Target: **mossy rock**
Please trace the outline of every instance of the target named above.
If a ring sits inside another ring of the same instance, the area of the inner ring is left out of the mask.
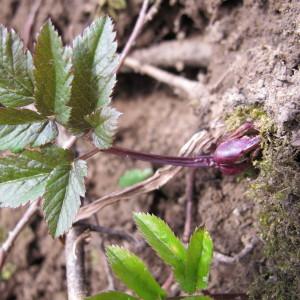
[[[278,299],[287,300],[299,299],[300,291],[300,159],[299,150],[291,146],[290,142],[291,138],[287,132],[283,133],[278,130],[270,117],[258,106],[240,107],[233,112],[226,122],[230,129],[238,126],[246,121],[252,120],[259,129],[262,137],[262,158],[254,163],[260,170],[258,177],[252,182],[249,192],[250,197],[257,202],[260,207],[259,220],[262,237],[265,243],[264,247],[265,261],[260,267],[259,273],[249,292],[252,299]]]

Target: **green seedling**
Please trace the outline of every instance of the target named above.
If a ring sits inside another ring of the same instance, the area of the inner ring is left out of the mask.
[[[207,287],[209,272],[213,254],[213,244],[209,233],[203,228],[197,228],[192,235],[189,243],[186,247],[175,235],[169,226],[161,219],[153,215],[141,213],[134,213],[134,219],[139,231],[148,243],[156,252],[163,261],[172,268],[176,280],[180,286],[181,290],[193,296],[184,297],[181,299],[190,300],[207,300],[212,298],[201,295],[192,295]],[[112,269],[115,274],[128,288],[134,292],[134,296],[119,292],[113,291],[100,294],[87,298],[87,300],[167,300],[167,294],[151,274],[144,262],[135,255],[126,249],[118,246],[111,246],[107,248],[107,257]]]

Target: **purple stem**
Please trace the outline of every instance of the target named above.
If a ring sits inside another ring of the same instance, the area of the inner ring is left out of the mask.
[[[211,167],[215,166],[212,155],[204,155],[193,157],[186,157],[166,156],[153,154],[149,154],[141,152],[134,151],[124,148],[113,146],[113,147],[106,149],[100,151],[123,157],[128,157],[139,160],[160,164],[178,166],[194,168],[203,167]]]

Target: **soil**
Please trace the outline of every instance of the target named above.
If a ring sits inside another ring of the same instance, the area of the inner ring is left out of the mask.
[[[274,119],[285,135],[287,131],[293,135],[296,144],[299,139],[300,77],[299,72],[300,50],[299,1],[272,0],[268,1],[260,0],[202,0],[164,0],[158,12],[142,33],[135,47],[143,49],[161,42],[189,38],[200,38],[211,45],[212,54],[208,63],[201,67],[184,66],[180,71],[175,67],[168,70],[194,80],[198,79],[209,86],[214,86],[225,73],[224,78],[215,91],[208,96],[208,106],[179,97],[168,87],[144,76],[124,72],[120,75],[113,102],[114,106],[123,113],[115,143],[136,150],[162,154],[175,155],[183,144],[199,129],[208,128],[224,119],[236,105],[261,103]],[[229,256],[239,253],[250,239],[259,235],[257,203],[246,195],[249,179],[222,176],[217,170],[196,170],[193,227],[205,224],[213,239],[216,251]],[[35,217],[17,241],[8,259],[9,275],[7,279],[0,281],[0,298],[4,300],[20,299],[24,300],[39,299],[66,299],[65,261],[62,241],[50,238],[42,216]],[[188,171],[184,171],[159,190],[106,208],[97,215],[101,225],[124,230],[138,237],[132,218],[132,211],[147,211],[162,217],[171,226],[178,236],[182,236],[185,218],[185,178]],[[44,0],[40,6],[33,24],[29,48],[41,24],[50,16],[55,25],[67,43],[95,18],[97,0]],[[159,282],[164,283],[170,272],[148,247],[93,234],[90,242],[87,246],[87,265],[90,294],[107,288],[108,284],[104,258],[101,248],[102,241],[107,245],[113,243],[124,244],[140,255],[150,267]],[[234,264],[217,263],[213,265],[208,291],[216,293],[246,293],[262,261],[262,243],[258,243],[250,253]],[[127,169],[149,167],[150,164],[117,158],[104,153],[89,160],[88,199],[92,201],[107,193],[118,189],[118,179]],[[15,28],[21,35],[35,0],[1,0],[0,23]],[[137,0],[127,0],[127,9],[118,13],[116,26],[120,48],[124,45],[135,21],[141,2]],[[25,209],[4,209],[0,209],[0,239],[12,228]],[[80,142],[76,150],[81,153],[87,151],[89,145]],[[171,287],[171,294],[176,292],[176,287]],[[150,165],[155,169],[160,166]]]

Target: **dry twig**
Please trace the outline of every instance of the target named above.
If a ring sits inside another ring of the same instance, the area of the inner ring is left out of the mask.
[[[147,75],[176,89],[187,97],[192,100],[206,99],[209,94],[209,89],[201,83],[197,81],[190,80],[180,76],[175,75],[148,64],[144,64],[131,57],[126,57],[124,64],[133,70],[138,73]]]
[[[149,64],[153,66],[166,67],[175,67],[179,70],[185,66],[189,66],[194,68],[199,66],[199,68],[208,66],[213,54],[212,45],[198,38],[188,38],[190,39],[180,40],[164,41],[144,49],[137,49],[131,53],[130,57],[145,64]]]
[[[188,244],[191,233],[192,227],[192,219],[193,207],[194,189],[195,173],[196,169],[192,169],[188,171],[186,181],[186,210],[185,221],[183,237],[182,239],[184,243]]]
[[[74,224],[74,226],[80,226],[93,232],[97,232],[99,233],[108,235],[112,237],[125,240],[129,242],[136,242],[135,238],[131,235],[121,230],[118,230],[106,227],[99,225],[92,224],[84,222],[81,221]]]
[[[43,0],[36,0],[31,7],[28,17],[23,29],[22,36],[24,43],[28,48],[29,46],[30,38],[32,31],[33,26],[38,12]]]
[[[0,249],[0,270],[3,268],[5,261],[15,242],[18,237],[30,221],[33,216],[39,211],[40,199],[38,200],[33,202],[25,212],[14,228],[9,233],[8,237],[2,245]]]
[[[227,256],[218,252],[215,251],[214,254],[214,264],[224,263],[227,264],[233,264],[240,261],[240,260],[251,252],[258,243],[259,241],[260,240],[256,237],[255,237],[247,244],[246,244],[244,248],[237,254],[233,256]]]
[[[136,23],[132,32],[120,56],[118,67],[117,65],[116,74],[122,66],[126,57],[127,57],[140,32],[142,28],[145,23],[146,14],[149,2],[149,0],[144,0]]]

